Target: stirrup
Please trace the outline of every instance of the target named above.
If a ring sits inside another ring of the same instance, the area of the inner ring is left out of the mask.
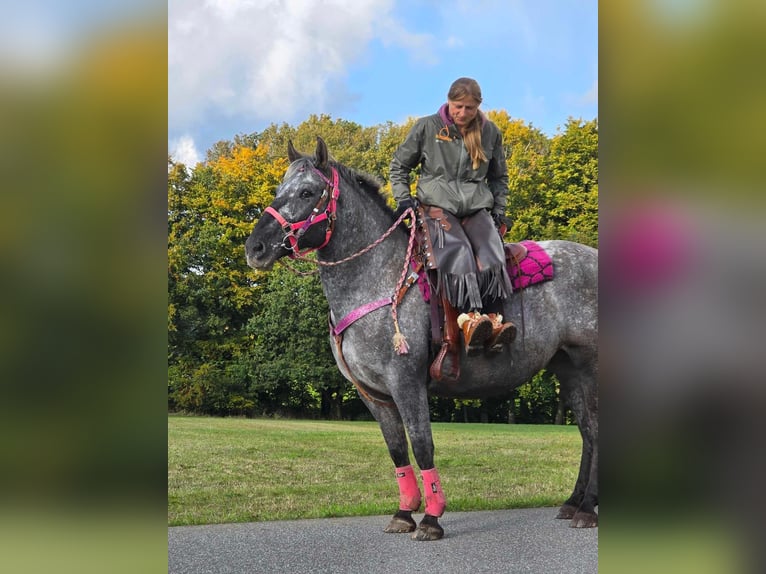
[[[459,354],[451,349],[449,343],[445,342],[442,345],[440,350],[429,369],[429,374],[431,378],[437,381],[444,381],[455,382],[459,379],[460,371]]]

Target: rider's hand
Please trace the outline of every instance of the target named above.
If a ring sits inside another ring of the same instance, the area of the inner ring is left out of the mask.
[[[512,227],[512,221],[507,217],[503,214],[495,212],[491,214],[494,222],[495,226],[498,230],[501,230],[502,226],[505,226],[507,232]]]
[[[494,212],[491,215],[496,228],[502,238],[508,231],[509,231],[512,225],[512,221],[502,213]]]
[[[410,197],[403,199],[397,204],[397,208],[395,212],[394,216],[397,220],[407,209],[411,208],[416,211],[417,207],[417,199]]]

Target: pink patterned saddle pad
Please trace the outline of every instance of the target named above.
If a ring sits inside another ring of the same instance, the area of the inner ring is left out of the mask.
[[[518,263],[511,258],[509,249],[506,244],[506,252],[507,270],[514,290],[522,289],[534,284],[553,279],[554,273],[552,261],[549,255],[544,251],[540,245],[531,240],[525,240],[520,242],[527,250],[526,256]]]
[[[553,279],[554,275],[552,260],[539,244],[531,240],[524,240],[520,242],[526,249],[526,254],[518,264],[512,259],[509,244],[505,244],[507,271],[515,292],[531,285]],[[426,276],[426,271],[422,268],[418,275],[418,284],[422,296],[425,302],[430,302],[430,289]],[[416,268],[417,264],[414,260],[410,263],[412,268]]]

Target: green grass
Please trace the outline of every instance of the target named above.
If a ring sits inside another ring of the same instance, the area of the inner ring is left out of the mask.
[[[182,525],[327,517],[393,514],[398,506],[398,491],[392,464],[377,423],[192,417],[169,416],[168,421],[168,525]],[[518,425],[435,423],[433,427],[436,462],[450,511],[482,510],[560,505],[569,495],[574,485],[579,463],[581,440],[576,426]]]

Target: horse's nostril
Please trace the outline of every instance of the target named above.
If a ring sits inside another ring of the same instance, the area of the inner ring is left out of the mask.
[[[262,258],[265,252],[265,244],[261,241],[252,241],[250,237],[246,242],[245,247],[245,254],[248,264],[252,264],[253,261]]]
[[[248,241],[246,244],[246,253],[252,256],[257,256],[264,253],[265,249],[264,243],[260,241]]]

